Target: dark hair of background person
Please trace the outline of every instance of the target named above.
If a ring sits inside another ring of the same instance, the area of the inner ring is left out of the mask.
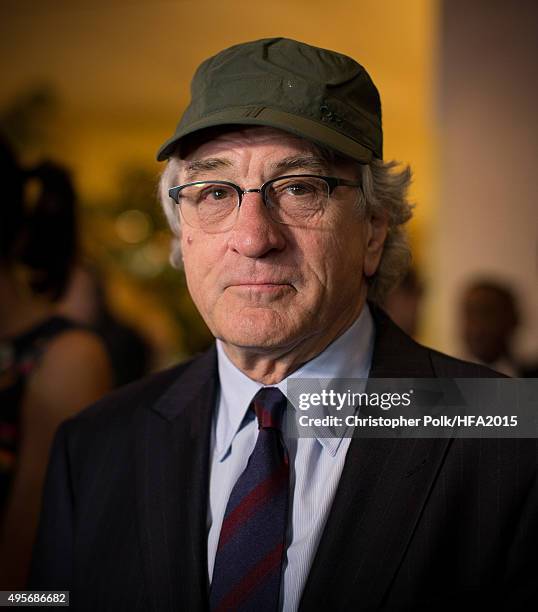
[[[0,177],[3,193],[0,215],[1,238],[0,253],[3,262],[21,264],[27,268],[29,285],[33,292],[55,301],[59,299],[65,290],[77,251],[75,194],[69,174],[62,168],[50,162],[45,162],[29,170],[20,170],[6,141],[0,140]],[[22,207],[16,204],[22,201]]]
[[[514,355],[514,338],[521,322],[520,305],[515,291],[506,283],[494,278],[478,277],[469,281],[462,294],[461,307],[461,336],[470,358],[511,376],[523,375],[523,368]]]

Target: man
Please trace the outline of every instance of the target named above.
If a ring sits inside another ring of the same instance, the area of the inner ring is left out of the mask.
[[[292,378],[461,377],[491,376],[487,369],[457,361],[413,343],[367,297],[378,301],[406,266],[408,253],[401,225],[411,216],[405,195],[410,174],[382,161],[381,109],[377,90],[364,69],[349,57],[286,39],[268,39],[235,46],[202,63],[193,80],[191,102],[172,137],[158,154],[169,162],[161,180],[162,202],[176,237],[175,260],[182,259],[191,297],[217,340],[215,348],[187,363],[118,391],[61,427],[54,447],[35,558],[32,587],[69,589],[76,610],[295,610],[448,609],[457,604],[524,606],[535,600],[536,539],[536,441],[346,438],[341,436],[294,438],[281,431],[282,419],[296,408],[284,399]]]
[[[463,293],[460,309],[460,332],[464,345],[469,360],[484,364],[494,370],[509,376],[520,376],[520,369],[513,354],[513,341],[520,323],[519,306],[516,296],[511,288],[494,279],[482,279],[478,278],[468,283]]]

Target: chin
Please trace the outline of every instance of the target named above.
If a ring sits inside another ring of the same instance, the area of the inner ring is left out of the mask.
[[[218,326],[218,331],[215,335],[227,343],[244,348],[258,348],[268,350],[287,346],[292,343],[297,334],[287,317],[273,310],[272,309],[244,309],[235,316],[228,318],[224,325]]]

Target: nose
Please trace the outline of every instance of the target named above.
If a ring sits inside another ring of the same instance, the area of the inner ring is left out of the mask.
[[[286,244],[283,226],[273,221],[270,217],[267,209],[259,192],[252,192],[246,191],[243,197],[237,219],[231,232],[228,245],[230,249],[246,257],[257,258],[266,256],[270,253],[283,250]]]

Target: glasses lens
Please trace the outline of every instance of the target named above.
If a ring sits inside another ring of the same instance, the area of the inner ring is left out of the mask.
[[[191,226],[201,228],[208,231],[222,231],[232,226],[238,209],[239,199],[237,191],[229,185],[210,182],[202,182],[182,188],[178,194],[178,201],[184,221]]]
[[[322,178],[297,176],[278,179],[268,185],[266,196],[272,218],[276,221],[284,224],[297,223],[311,223],[316,221],[324,212],[329,199],[329,186]]]

